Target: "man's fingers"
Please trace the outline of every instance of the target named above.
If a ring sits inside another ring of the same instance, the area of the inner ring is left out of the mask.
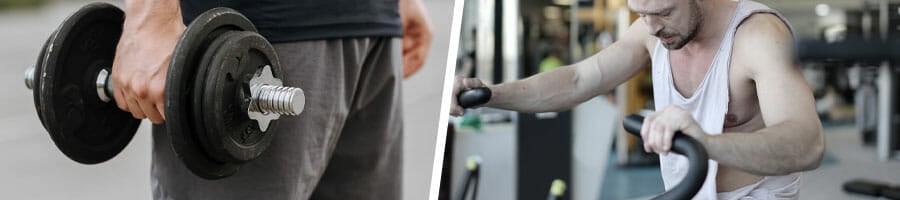
[[[165,74],[162,74],[155,77],[153,83],[149,85],[149,89],[150,95],[152,99],[152,105],[155,112],[159,114],[160,119],[159,123],[162,123],[165,119],[165,78],[166,78]],[[167,73],[165,70],[161,73]],[[168,62],[166,62],[166,66],[168,66]],[[166,69],[169,67],[165,67]]]
[[[673,138],[676,133],[673,132],[675,131],[671,129],[667,129],[666,132],[668,133],[664,135],[662,139],[663,142],[662,145],[663,150],[667,152],[670,151],[672,143],[673,143]]]
[[[651,126],[650,139],[649,137],[651,150],[656,153],[659,153],[659,142],[660,134],[664,134],[664,129],[663,125],[656,123],[655,123]]]
[[[402,48],[404,64],[404,77],[408,77],[420,69],[424,63],[425,57],[428,51],[428,45],[431,43],[428,35],[423,33],[422,27],[417,20],[410,20],[404,27],[404,36],[402,40]]]
[[[415,42],[413,38],[409,35],[409,31],[405,29],[404,34],[406,34],[401,40],[402,46],[402,50],[404,54],[412,50],[412,48]]]
[[[155,107],[160,115],[162,121],[164,122],[166,118],[165,113],[165,104],[163,103],[158,103],[160,104],[156,104]]]
[[[124,91],[121,89],[115,89],[113,93],[115,104],[116,102],[116,105],[119,109],[127,112],[128,110],[128,105],[127,101],[124,97]]]
[[[453,91],[453,102],[457,101],[455,99],[459,92],[464,88],[463,81],[464,78],[460,76],[456,76],[454,80]]]
[[[641,132],[640,134],[641,138],[644,142],[644,151],[646,152],[650,152],[649,143],[648,138],[649,140],[650,126],[652,123],[653,115],[651,114],[645,118],[643,124],[642,122]]]
[[[462,116],[460,115],[464,114],[464,109],[458,106],[454,106],[451,108],[451,112],[450,114],[454,116]]]
[[[469,78],[463,80],[464,89],[465,88],[471,88],[480,87],[484,85],[478,80],[476,79],[467,79]]]
[[[128,110],[132,115],[135,119],[142,119],[146,118],[146,117],[142,111],[136,99],[127,99],[128,109]]]
[[[403,33],[406,34],[402,40],[402,49],[404,53],[415,51],[420,45],[421,47],[421,42],[418,40],[417,35],[408,31]]]
[[[462,108],[458,105],[457,98],[458,92],[454,92],[453,96],[451,98],[451,111],[453,111],[457,109],[458,108]]]
[[[456,76],[454,79],[453,91],[451,99],[452,104],[451,105],[451,115],[458,116],[462,115],[465,109],[460,106],[459,106],[457,98],[463,87],[463,83],[464,77],[460,76]]]
[[[669,150],[667,146],[668,146],[671,141],[672,140],[666,140],[666,138],[673,134],[671,128],[667,126],[665,126],[663,134],[659,135],[657,143],[658,145],[658,153],[662,155],[666,155],[667,154]]]
[[[155,105],[146,103],[144,104],[140,104],[141,112],[143,112],[147,118],[149,118],[152,123],[154,124],[158,124],[162,123],[162,118],[159,113],[158,110]]]
[[[116,81],[115,77],[118,76],[124,76],[122,75],[117,75],[113,74],[112,76],[114,77],[112,81],[113,81],[114,86],[113,97],[116,104],[119,109],[128,112],[129,110],[129,104],[128,100],[126,97],[126,92],[127,94],[126,88],[130,86],[128,84],[124,84],[125,81]]]
[[[407,77],[411,75],[417,71],[423,66],[424,62],[424,56],[420,54],[423,53],[420,51],[414,51],[403,55],[403,61],[404,77]]]

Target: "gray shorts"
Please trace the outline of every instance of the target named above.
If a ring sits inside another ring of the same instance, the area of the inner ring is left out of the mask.
[[[400,38],[354,38],[274,44],[283,67],[285,85],[302,87],[307,98],[304,112],[299,116],[280,119],[279,126],[273,130],[276,134],[271,146],[259,158],[246,164],[233,176],[217,180],[205,180],[192,174],[174,154],[163,126],[153,126],[153,148],[151,178],[154,199],[376,199],[401,199],[402,145],[402,122],[401,97],[402,67]]]
[[[720,200],[792,200],[799,199],[799,190],[801,173],[795,173],[783,176],[766,176],[758,182],[731,191],[718,193],[716,197]]]

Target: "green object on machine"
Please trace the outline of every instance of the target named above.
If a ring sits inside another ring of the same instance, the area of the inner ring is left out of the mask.
[[[461,118],[463,119],[461,120],[459,125],[461,129],[464,128],[468,128],[476,131],[477,132],[481,132],[482,128],[482,123],[480,115],[467,115]]]

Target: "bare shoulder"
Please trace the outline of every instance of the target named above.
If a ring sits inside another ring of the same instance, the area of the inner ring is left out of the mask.
[[[787,24],[774,14],[768,13],[758,13],[752,15],[743,21],[736,30],[732,55],[734,65],[751,77],[755,77],[760,71],[765,72],[789,70],[793,69],[793,47],[794,41]]]
[[[769,41],[765,43],[778,42],[792,42],[791,34],[787,24],[774,14],[768,13],[756,13],[745,19],[738,27],[735,36],[735,42],[762,42]]]
[[[634,20],[628,29],[627,29],[625,34],[622,38],[623,41],[627,41],[632,43],[636,45],[641,45],[648,54],[651,53],[656,41],[652,35],[649,31],[649,27],[642,18],[637,18],[639,19]]]

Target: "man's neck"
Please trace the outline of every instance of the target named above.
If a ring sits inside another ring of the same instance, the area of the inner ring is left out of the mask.
[[[683,47],[680,50],[686,53],[691,54],[702,51],[713,49],[717,49],[733,17],[738,2],[729,0],[707,0],[699,4],[707,4],[705,5],[700,5],[701,12],[703,13],[703,20],[694,38]]]

